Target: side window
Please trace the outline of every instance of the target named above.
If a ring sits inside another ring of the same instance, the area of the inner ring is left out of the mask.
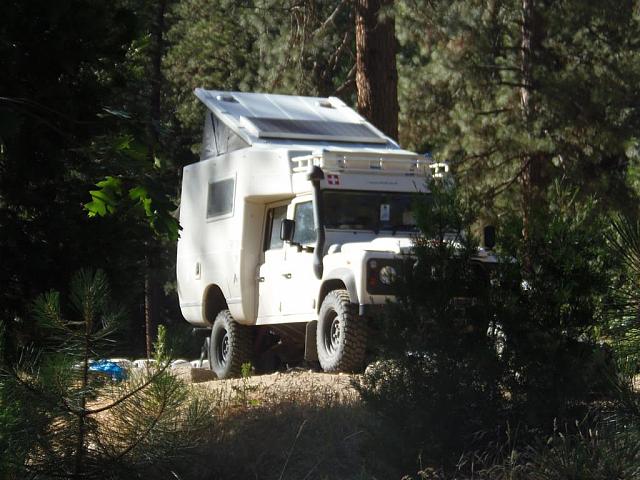
[[[295,222],[295,230],[293,240],[295,243],[304,244],[314,243],[316,240],[316,235],[314,225],[312,201],[308,202],[300,203],[295,206],[294,220]]]
[[[267,215],[267,222],[265,232],[265,237],[264,250],[268,250],[282,248],[283,242],[280,238],[281,221],[286,218],[287,205],[282,205],[268,210]]]
[[[220,181],[209,183],[207,203],[207,219],[221,216],[229,214],[233,211],[235,178],[231,178]]]

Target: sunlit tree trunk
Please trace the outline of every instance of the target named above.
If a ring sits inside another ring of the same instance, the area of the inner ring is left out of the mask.
[[[357,108],[360,113],[386,134],[395,139],[398,138],[398,108],[397,89],[398,77],[396,65],[396,56],[395,19],[393,13],[394,0],[355,0],[356,44],[356,70]]]

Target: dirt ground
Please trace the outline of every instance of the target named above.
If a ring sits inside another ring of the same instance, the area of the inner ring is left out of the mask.
[[[196,369],[189,366],[180,366],[173,370],[176,375],[188,382],[193,384],[198,390],[207,391],[214,395],[228,399],[239,396],[254,397],[259,395],[261,398],[276,397],[280,398],[310,394],[316,395],[320,393],[324,396],[330,395],[334,400],[348,402],[358,400],[358,394],[352,383],[358,376],[342,373],[332,374],[307,370],[293,370],[285,372],[277,372],[269,374],[254,375],[244,378],[226,379],[222,380],[215,378],[214,373],[206,369]]]

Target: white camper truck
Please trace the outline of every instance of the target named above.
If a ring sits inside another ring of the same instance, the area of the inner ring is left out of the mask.
[[[362,367],[366,345],[368,309],[385,304],[393,294],[393,280],[402,261],[401,254],[409,251],[416,224],[412,212],[416,196],[426,189],[425,181],[428,167],[423,156],[404,150],[337,98],[318,98],[264,94],[196,90],[195,94],[207,108],[200,161],[184,168],[180,211],[181,235],[178,245],[177,274],[180,308],[186,320],[196,327],[210,328],[209,357],[211,367],[220,378],[239,375],[242,363],[251,360],[257,331],[266,329],[302,346],[306,360],[318,360],[325,371],[352,371]]]

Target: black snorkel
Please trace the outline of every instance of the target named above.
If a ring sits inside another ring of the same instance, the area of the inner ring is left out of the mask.
[[[325,178],[324,174],[321,168],[317,166],[313,166],[307,176],[307,180],[311,181],[313,188],[313,210],[316,238],[316,243],[313,256],[313,267],[316,278],[321,279],[323,274],[323,254],[325,242],[324,212],[323,203],[320,187],[320,181]]]

